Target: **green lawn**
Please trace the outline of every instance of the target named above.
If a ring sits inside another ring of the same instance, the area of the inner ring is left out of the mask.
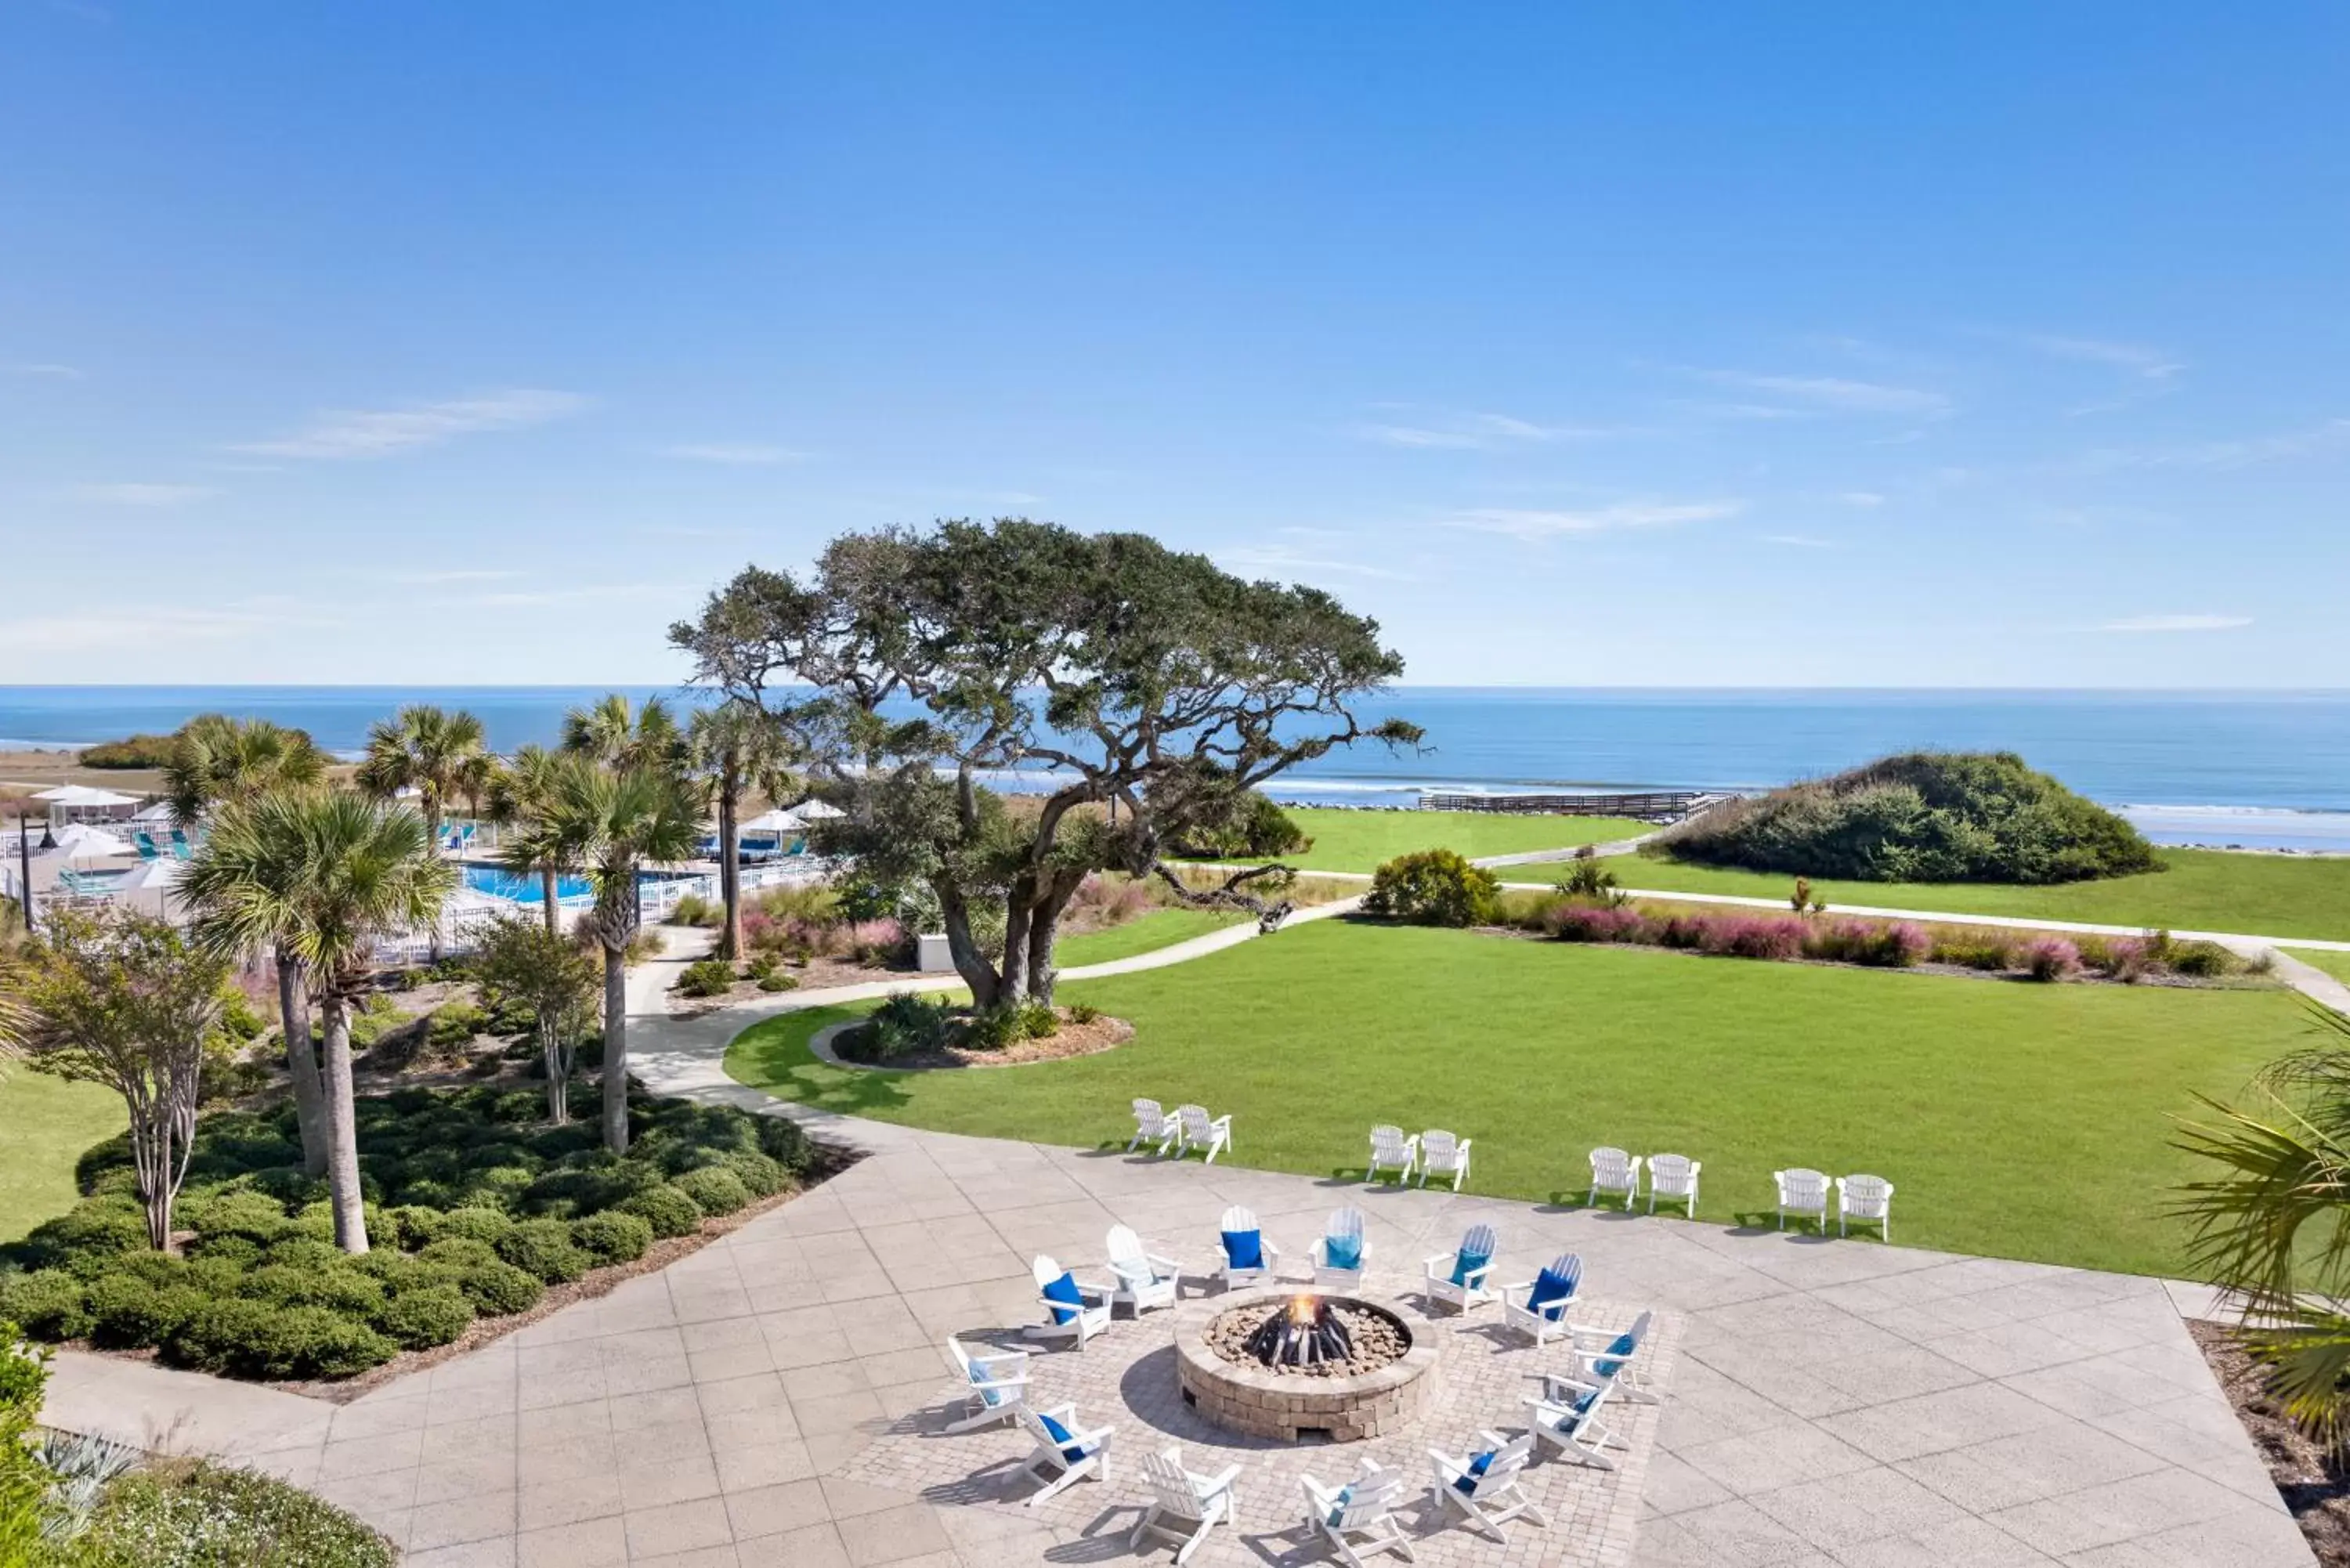
[[[1833,903],[2291,937],[2350,940],[2350,861],[2175,849],[2161,852],[2169,867],[2163,872],[2049,887],[1814,881],[1814,894]],[[1684,864],[1644,854],[1612,858],[1608,866],[1627,888],[1783,898],[1792,892],[1794,877]]]
[[[68,1082],[19,1068],[0,1075],[0,1244],[18,1240],[34,1226],[68,1210],[78,1199],[73,1175],[76,1159],[88,1147],[124,1128],[126,1116],[120,1096],[99,1085]]]
[[[848,1009],[788,1014],[752,1027],[728,1051],[727,1070],[741,1081],[827,1108],[933,1128],[1087,1147],[1125,1142],[1137,1094],[1234,1113],[1240,1163],[1322,1176],[1357,1168],[1374,1121],[1447,1127],[1475,1138],[1476,1190],[1529,1199],[1574,1200],[1594,1145],[1683,1151],[1704,1160],[1704,1220],[1719,1223],[1767,1208],[1776,1166],[1875,1171],[1896,1180],[1898,1240],[1922,1246],[2147,1272],[2175,1271],[2177,1230],[2160,1210],[2188,1160],[2168,1147],[2171,1116],[2193,1110],[2192,1091],[2230,1096],[2260,1064],[2307,1036],[2301,1002],[2284,992],[2062,986],[1709,959],[1666,951],[1534,942],[1435,930],[1327,921],[1179,966],[1061,988],[1138,1024],[1134,1043],[1097,1057],[1005,1070],[886,1075],[821,1065],[805,1049],[808,1035]]]
[[[1286,814],[1314,840],[1313,848],[1300,856],[1282,857],[1300,869],[1368,873],[1398,855],[1432,847],[1449,847],[1471,858],[1625,839],[1649,830],[1648,825],[1627,819],[1565,816],[1516,816],[1492,813],[1406,810],[1365,810],[1289,806]]]
[[[1157,909],[1120,926],[1058,940],[1055,944],[1055,966],[1064,969],[1109,961],[1153,950],[1209,933],[1251,917],[1236,911],[1184,908]]]
[[[2345,983],[2350,983],[2350,953],[2329,951],[2319,950],[2293,950],[2293,956],[2323,971]]]

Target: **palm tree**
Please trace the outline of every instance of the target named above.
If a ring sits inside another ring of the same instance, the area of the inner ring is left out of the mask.
[[[607,767],[577,754],[562,759],[538,823],[524,837],[562,846],[584,870],[592,887],[595,906],[585,922],[604,951],[603,1134],[606,1147],[617,1155],[628,1147],[626,1012],[626,953],[640,922],[637,874],[645,862],[684,859],[699,840],[698,812],[690,789],[673,772],[658,766]]]
[[[317,788],[324,781],[328,760],[305,732],[260,720],[240,720],[219,713],[194,717],[178,732],[164,770],[167,795],[175,819],[183,829],[192,829],[205,815],[268,793]],[[316,1178],[327,1170],[328,1147],[324,1092],[309,1028],[309,999],[302,963],[282,941],[270,943],[277,981],[283,1036],[307,1172]],[[283,884],[296,870],[275,864],[264,868]]]
[[[2215,1175],[2185,1184],[2178,1208],[2190,1226],[2186,1255],[2196,1277],[2224,1288],[2242,1314],[2246,1347],[2270,1365],[2273,1387],[2294,1419],[2341,1453],[2350,1452],[2350,1019],[2313,1002],[2312,1019],[2330,1039],[2272,1063],[2252,1083],[2256,1110],[2204,1100],[2220,1120],[2183,1126],[2178,1146],[2218,1166]]]
[[[754,789],[774,800],[792,788],[785,767],[790,754],[785,737],[770,714],[754,705],[731,700],[716,707],[694,711],[688,729],[692,762],[716,801],[719,823],[721,886],[726,920],[717,953],[725,958],[740,958],[742,947],[739,815],[744,792]]]
[[[394,719],[372,725],[365,755],[356,776],[359,788],[380,801],[390,801],[405,789],[416,790],[430,843],[438,850],[447,804],[457,795],[480,793],[486,784],[487,753],[482,722],[469,711],[419,703],[402,708]],[[442,952],[437,921],[430,938],[431,957],[437,963]]]
[[[182,880],[200,912],[194,929],[198,940],[224,952],[244,951],[259,943],[283,944],[309,970],[318,991],[325,1033],[328,1179],[334,1206],[336,1243],[348,1253],[368,1251],[356,1138],[350,1033],[352,1007],[378,939],[440,922],[442,906],[460,879],[415,812],[374,803],[353,794],[308,792],[268,794],[223,811]]]
[[[534,743],[519,746],[508,763],[495,771],[486,792],[492,819],[508,830],[502,841],[500,860],[511,870],[523,875],[537,874],[541,882],[543,920],[549,934],[560,933],[558,894],[561,873],[574,867],[577,857],[567,845],[539,830],[564,757]]]
[[[666,703],[658,698],[648,700],[633,716],[627,696],[614,692],[594,704],[570,710],[565,718],[561,745],[565,752],[586,756],[613,768],[648,766],[682,772],[689,758],[689,741]]]

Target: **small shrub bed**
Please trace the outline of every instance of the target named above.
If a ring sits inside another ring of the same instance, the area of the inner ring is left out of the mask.
[[[93,1511],[88,1528],[60,1560],[77,1568],[390,1568],[400,1556],[390,1542],[348,1514],[283,1481],[256,1473],[189,1461],[161,1461],[111,1481]]]
[[[695,998],[723,996],[733,985],[736,976],[734,966],[727,960],[712,958],[702,960],[687,965],[681,970],[673,989],[681,995]]]
[[[324,1184],[303,1175],[292,1110],[221,1113],[200,1120],[176,1221],[193,1235],[180,1257],[147,1250],[122,1138],[98,1146],[77,1167],[85,1201],[0,1253],[0,1316],[38,1341],[91,1340],[112,1348],[156,1347],[171,1364],[254,1378],[334,1378],[364,1371],[399,1352],[449,1343],[474,1320],[528,1311],[550,1284],[577,1281],[593,1268],[640,1258],[655,1238],[692,1234],[704,1220],[792,1188],[812,1165],[812,1150],[795,1123],[724,1107],[639,1097],[631,1107],[635,1143],[625,1158],[603,1151],[591,1127],[546,1127],[542,1094],[487,1087],[402,1090],[357,1102],[369,1253],[352,1258],[336,1248]]]
[[[1398,857],[1378,867],[1363,907],[1367,914],[1419,924],[1462,927],[1489,923],[1497,909],[1499,882],[1492,872],[1475,866],[1451,849],[1431,849]]]
[[[965,1009],[917,993],[899,992],[890,995],[860,1023],[839,1035],[836,1049],[847,1060],[884,1064],[943,1065],[962,1060],[998,1055],[1030,1041],[1050,1039],[1061,1033],[1065,1023],[1090,1028],[1104,1019],[1097,1007],[1071,1008],[1066,1014],[1048,1004],[1036,1001],[979,1011]],[[1071,1043],[1082,1051],[1087,1042],[1075,1038]]]

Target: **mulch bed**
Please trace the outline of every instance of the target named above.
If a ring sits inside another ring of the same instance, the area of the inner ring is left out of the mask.
[[[920,978],[913,970],[866,965],[816,956],[803,965],[786,964],[780,971],[797,982],[792,989],[776,992],[764,992],[755,981],[739,981],[723,995],[691,998],[673,990],[664,992],[672,1015],[694,1018],[720,1009],[790,995],[800,991],[813,991],[889,981],[896,977],[910,981]]]
[[[1112,1049],[1130,1040],[1135,1031],[1128,1021],[1105,1015],[1081,1023],[1064,1018],[1055,1035],[1022,1040],[997,1051],[950,1047],[934,1052],[901,1055],[884,1062],[861,1061],[840,1050],[841,1036],[835,1036],[835,1049],[844,1062],[855,1065],[918,1070],[933,1070],[1009,1066],[1089,1055]]]
[[[2231,1326],[2193,1320],[2187,1326],[2269,1469],[2279,1492],[2320,1563],[2328,1568],[2350,1568],[2350,1475],[2325,1449],[2285,1417],[2265,1390],[2263,1368],[2241,1347]]]

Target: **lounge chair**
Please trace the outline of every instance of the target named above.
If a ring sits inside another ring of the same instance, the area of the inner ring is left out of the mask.
[[[1135,1317],[1152,1308],[1175,1305],[1179,1298],[1180,1265],[1171,1259],[1149,1252],[1134,1231],[1121,1223],[1109,1229],[1107,1239],[1107,1264],[1117,1282],[1110,1294],[1111,1305],[1126,1304]]]
[[[1144,1143],[1151,1143],[1164,1155],[1170,1144],[1180,1141],[1180,1132],[1179,1126],[1165,1114],[1159,1103],[1154,1099],[1136,1098],[1131,1103],[1137,1130],[1127,1147],[1129,1154]]]
[[[1575,1359],[1575,1381],[1586,1386],[1606,1385],[1614,1387],[1622,1397],[1644,1405],[1657,1403],[1657,1395],[1648,1386],[1643,1352],[1648,1343],[1653,1318],[1652,1312],[1642,1311],[1629,1329],[1617,1334],[1587,1325],[1570,1328],[1570,1348]]]
[[[1429,1129],[1420,1134],[1418,1140],[1419,1158],[1419,1182],[1424,1188],[1431,1176],[1440,1179],[1450,1177],[1453,1190],[1460,1191],[1469,1173],[1471,1139],[1461,1138],[1444,1129]]]
[[[1427,1451],[1434,1479],[1430,1489],[1431,1502],[1439,1499],[1451,1511],[1458,1512],[1468,1525],[1507,1545],[1506,1525],[1523,1516],[1539,1527],[1547,1527],[1547,1518],[1523,1491],[1519,1480],[1532,1456],[1534,1436],[1531,1432],[1508,1440],[1493,1430],[1478,1433],[1479,1449],[1459,1459],[1432,1448]]]
[[[1605,1451],[1611,1442],[1624,1446],[1597,1417],[1615,1386],[1609,1383],[1588,1384],[1548,1373],[1544,1377],[1544,1397],[1525,1398],[1531,1420],[1530,1436],[1561,1454],[1610,1471],[1617,1467]]]
[[[1028,1355],[1021,1350],[975,1354],[958,1338],[950,1337],[946,1343],[949,1358],[972,1391],[963,1397],[966,1414],[942,1428],[943,1433],[958,1434],[1014,1417],[1025,1402]]]
[[[1824,1235],[1829,1200],[1830,1179],[1818,1170],[1804,1168],[1792,1168],[1773,1172],[1777,1192],[1780,1229],[1784,1231],[1789,1214],[1814,1220]]]
[[[151,833],[138,830],[133,836],[134,846],[142,861],[151,861],[161,858],[162,853]]]
[[[1326,1222],[1324,1234],[1315,1244],[1313,1254],[1314,1281],[1318,1285],[1337,1285],[1359,1289],[1369,1255],[1369,1241],[1365,1233],[1365,1219],[1358,1210],[1350,1206],[1333,1212]]]
[[[1263,1232],[1252,1210],[1237,1205],[1228,1208],[1220,1219],[1220,1265],[1217,1274],[1226,1291],[1243,1283],[1272,1281],[1277,1278],[1279,1249]]]
[[[1895,1190],[1893,1183],[1875,1175],[1855,1175],[1836,1180],[1839,1229],[1840,1234],[1846,1234],[1852,1222],[1878,1226],[1882,1239],[1889,1242],[1889,1205]]]
[[[1620,1148],[1603,1147],[1591,1150],[1589,1157],[1592,1179],[1587,1203],[1596,1208],[1603,1194],[1622,1199],[1624,1208],[1628,1211],[1637,1200],[1641,1160]]]
[[[1423,1294],[1431,1307],[1440,1303],[1449,1303],[1464,1314],[1474,1307],[1498,1299],[1489,1283],[1498,1246],[1495,1233],[1490,1225],[1479,1224],[1468,1230],[1455,1253],[1431,1255],[1423,1261]]]
[[[1649,1156],[1646,1162],[1648,1174],[1649,1212],[1654,1213],[1659,1198],[1685,1204],[1687,1217],[1694,1220],[1702,1163],[1680,1155],[1668,1153]]]
[[[185,832],[178,827],[171,830],[170,842],[173,858],[184,861],[192,858],[192,849]]]
[[[1419,1139],[1390,1125],[1378,1125],[1370,1130],[1370,1152],[1367,1179],[1377,1183],[1383,1169],[1395,1169],[1402,1180],[1409,1182],[1418,1166]]]
[[[1336,1556],[1350,1568],[1366,1568],[1362,1554],[1393,1551],[1407,1561],[1416,1561],[1409,1541],[1392,1513],[1404,1488],[1400,1473],[1386,1469],[1368,1458],[1362,1459],[1354,1478],[1343,1487],[1329,1488],[1310,1474],[1301,1475],[1300,1489],[1305,1501],[1305,1524],[1327,1541]]]
[[[1177,1158],[1184,1158],[1194,1147],[1205,1148],[1205,1162],[1211,1165],[1218,1153],[1227,1151],[1232,1146],[1232,1116],[1211,1117],[1205,1107],[1196,1105],[1182,1105],[1175,1112],[1179,1137],[1176,1148]]]
[[[1572,1331],[1565,1314],[1578,1299],[1582,1265],[1578,1255],[1570,1251],[1556,1258],[1533,1280],[1499,1286],[1503,1323],[1528,1334],[1538,1347],[1554,1339],[1566,1338]]]
[[[1180,1447],[1171,1447],[1160,1452],[1145,1455],[1142,1467],[1153,1497],[1129,1537],[1129,1550],[1139,1549],[1146,1534],[1177,1542],[1175,1564],[1185,1563],[1218,1522],[1232,1523],[1236,1518],[1237,1498],[1233,1488],[1243,1468],[1235,1463],[1213,1477],[1198,1475],[1183,1467]]]
[[[1027,1325],[1025,1332],[1032,1338],[1067,1340],[1081,1351],[1089,1338],[1108,1329],[1112,1318],[1108,1287],[1080,1284],[1050,1256],[1040,1254],[1033,1261],[1032,1271],[1045,1314],[1042,1322]]]
[[[1024,1403],[1015,1411],[1016,1418],[1036,1445],[1023,1469],[1041,1471],[1050,1478],[1040,1490],[1029,1497],[1025,1505],[1032,1507],[1053,1497],[1084,1476],[1107,1480],[1107,1456],[1113,1434],[1108,1425],[1087,1430],[1078,1427],[1075,1405],[1067,1403],[1042,1411]]]

